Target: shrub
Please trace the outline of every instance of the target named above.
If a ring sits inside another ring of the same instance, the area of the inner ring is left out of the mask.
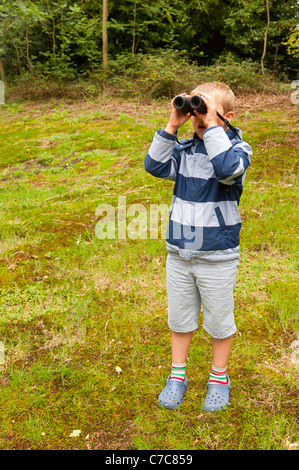
[[[225,59],[216,60],[212,66],[201,67],[199,75],[199,81],[222,81],[229,85],[236,94],[242,93],[263,92],[275,92],[276,86],[269,72],[262,76],[260,64],[253,62],[249,59],[241,61],[238,61],[230,56]]]
[[[120,54],[109,62],[109,71],[100,69],[92,74],[86,79],[68,80],[63,80],[63,69],[60,76],[49,78],[46,68],[35,74],[28,74],[23,80],[19,81],[15,89],[15,95],[28,99],[47,99],[51,97],[59,98],[63,97],[73,99],[85,97],[93,97],[105,90],[106,93],[127,98],[136,98],[142,101],[150,101],[151,99],[170,98],[182,92],[189,92],[199,84],[208,81],[223,81],[229,85],[236,94],[243,93],[275,92],[277,89],[269,73],[264,76],[261,73],[260,64],[254,63],[250,59],[241,61],[229,54],[225,57],[221,57],[211,65],[200,66],[196,63],[191,61],[185,51],[161,50],[149,53],[139,53],[133,56],[127,53]]]
[[[207,66],[202,66],[190,61],[184,51],[160,50],[153,53],[131,55],[121,54],[114,60],[110,62],[110,68],[104,80],[104,75],[97,75],[101,82],[105,82],[107,90],[126,97],[137,97],[143,100],[147,100],[168,97],[172,97],[181,92],[189,92],[199,84],[208,81],[223,81],[229,85],[235,93],[270,92],[276,91],[270,74],[262,75],[260,65],[249,60],[239,61],[229,55],[225,58],[221,58],[211,65]]]
[[[145,54],[141,53],[131,56],[124,54],[118,56],[115,60],[111,61],[109,73],[107,79],[108,88],[114,89],[120,95],[137,97],[143,100],[148,100],[155,98],[171,97],[178,93],[188,90],[194,86],[197,82],[198,74],[198,66],[188,61],[183,52],[168,50],[159,50],[158,52]]]

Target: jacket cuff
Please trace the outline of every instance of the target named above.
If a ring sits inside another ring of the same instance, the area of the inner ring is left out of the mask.
[[[160,135],[160,136],[170,140],[172,140],[176,141],[177,139],[177,135],[171,134],[167,132],[166,132],[164,128],[161,129],[156,132]]]

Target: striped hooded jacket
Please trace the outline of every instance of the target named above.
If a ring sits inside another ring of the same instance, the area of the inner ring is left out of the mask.
[[[221,126],[207,129],[203,134],[203,141],[194,134],[193,138],[177,143],[176,136],[168,133],[163,129],[156,131],[153,141],[145,158],[145,170],[156,177],[167,179],[175,182],[166,239],[167,250],[178,252],[181,257],[188,259],[199,257],[213,261],[239,258],[239,234],[241,227],[241,222],[238,208],[244,182],[246,170],[250,163],[252,149],[247,143],[239,139],[230,129],[226,132]]]

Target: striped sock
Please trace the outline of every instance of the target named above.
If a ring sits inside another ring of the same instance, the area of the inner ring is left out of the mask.
[[[184,382],[185,378],[185,374],[186,362],[182,363],[172,363],[171,373],[170,380],[175,380]]]
[[[209,383],[220,384],[226,385],[228,382],[227,376],[226,373],[226,367],[224,368],[218,368],[213,365],[211,371],[209,381]]]

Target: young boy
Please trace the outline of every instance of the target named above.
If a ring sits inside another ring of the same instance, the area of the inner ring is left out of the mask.
[[[193,333],[197,329],[200,310],[203,304],[203,327],[211,337],[212,347],[212,366],[203,408],[207,412],[223,409],[229,403],[230,380],[226,371],[233,335],[236,331],[234,320],[234,305],[233,294],[239,257],[239,233],[241,226],[238,207],[246,171],[250,163],[252,152],[250,146],[241,139],[241,131],[236,135],[218,116],[217,112],[230,123],[234,116],[234,94],[228,86],[220,82],[210,82],[198,86],[188,97],[199,95],[207,108],[206,114],[185,114],[175,108],[172,101],[172,109],[168,124],[165,128],[157,131],[145,160],[145,169],[154,176],[175,181],[166,244],[168,253],[166,267],[168,303],[168,323],[172,333],[172,368],[165,387],[159,397],[159,403],[166,408],[176,409],[182,402],[188,383],[185,369],[188,351]],[[191,117],[194,134],[192,138],[181,142],[177,142],[177,130]]]

